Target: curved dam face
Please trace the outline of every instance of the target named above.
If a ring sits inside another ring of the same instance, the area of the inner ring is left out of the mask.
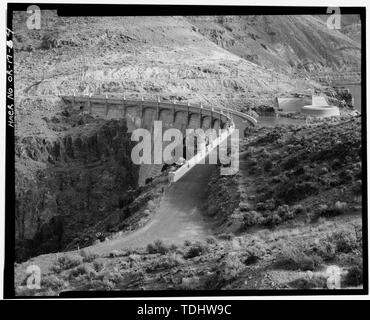
[[[243,134],[245,128],[255,124],[256,120],[249,116],[236,111],[228,111],[218,108],[206,108],[201,105],[197,106],[156,101],[147,101],[143,100],[139,101],[105,97],[99,96],[63,96],[62,99],[74,109],[94,114],[106,119],[113,119],[126,118],[129,132],[131,132],[137,128],[143,128],[153,133],[154,121],[162,121],[162,128],[163,132],[168,129],[175,128],[181,131],[185,138],[186,129],[194,129],[201,128],[205,130],[212,128],[216,130],[224,128],[229,121],[233,120],[241,135]],[[140,168],[139,181],[139,185],[145,185],[146,180],[154,177],[160,173],[164,164],[142,164]],[[167,143],[163,143],[164,148]]]
[[[74,96],[62,96],[63,101],[70,105],[75,109],[95,114],[107,119],[122,118],[130,118],[134,123],[136,128],[150,128],[155,120],[161,120],[163,123],[163,127],[177,128],[185,133],[185,128],[201,128],[205,129],[212,128],[224,128],[225,124],[232,119],[235,123],[237,128],[241,129],[247,126],[253,126],[257,122],[253,117],[234,110],[230,110],[223,108],[212,108],[187,104],[181,104],[164,102],[129,100],[117,98],[111,98],[99,96],[82,96],[78,97]],[[239,123],[241,128],[237,127]]]
[[[192,113],[188,118],[187,111],[176,111],[174,115],[170,110],[161,110],[157,116],[157,110],[150,108],[145,108],[141,116],[136,107],[128,108],[126,116],[128,127],[130,132],[138,128],[145,128],[153,134],[154,125],[154,121],[162,121],[162,133],[169,129],[175,128],[181,131],[185,138],[186,129],[195,129],[200,128],[200,121],[202,121],[202,129],[206,130],[211,128],[211,120],[209,116],[204,116],[200,120],[200,115]],[[163,164],[140,164],[138,185],[141,186],[145,185],[147,181],[161,174]],[[213,124],[213,128],[217,130],[220,128],[220,123],[225,124],[218,119],[214,119]],[[162,148],[164,149],[169,142],[162,141]],[[154,141],[152,141],[152,145],[154,145]],[[152,158],[153,156],[153,148],[152,150]]]

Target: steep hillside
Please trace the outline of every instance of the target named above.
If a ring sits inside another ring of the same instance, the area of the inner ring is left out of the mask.
[[[308,71],[322,71],[342,69],[344,64],[346,70],[359,69],[360,65],[360,44],[340,32],[342,30],[331,30],[327,28],[326,21],[319,16],[299,15],[301,16],[226,16],[204,17],[190,17],[189,19],[199,28],[199,32],[222,47],[245,59],[266,67],[283,72],[291,72],[301,69]],[[347,24],[350,24],[350,20],[346,19]]]
[[[341,288],[361,288],[363,280],[362,253],[361,139],[360,118],[350,117],[334,121],[326,121],[315,124],[316,130],[310,125],[300,127],[256,128],[242,144],[241,169],[237,176],[216,176],[209,183],[208,214],[220,232],[217,238],[211,236],[202,242],[191,240],[179,245],[155,241],[145,248],[127,249],[123,247],[97,254],[90,248],[72,252],[39,256],[27,262],[15,266],[16,279],[15,284],[17,295],[54,295],[67,290],[158,290],[171,289],[196,290],[245,289],[327,289],[332,272],[338,272]],[[26,287],[27,276],[26,271],[30,262],[39,266],[43,272],[41,290],[31,290]]]
[[[325,23],[317,17],[309,16],[249,16],[155,17],[58,17],[55,12],[46,11],[42,13],[42,30],[28,30],[26,26],[26,13],[16,13],[14,22],[15,40],[15,75],[18,123],[27,118],[25,125],[19,126],[19,133],[41,126],[37,112],[53,112],[56,106],[49,100],[58,94],[83,93],[99,93],[153,96],[159,95],[166,99],[173,99],[215,105],[221,105],[240,109],[248,105],[269,104],[276,95],[299,92],[309,93],[308,89],[319,88],[318,84],[296,79],[293,75],[298,70],[325,70],[342,68],[359,69],[360,45],[336,30],[328,30]],[[37,96],[41,99],[36,105],[25,104],[25,98]]]
[[[344,34],[351,39],[355,41],[360,44],[361,44],[361,19],[359,15],[349,15],[347,14],[343,15],[342,13],[340,23],[340,27],[341,27],[339,31]],[[325,21],[327,20],[327,16],[321,16],[321,20]]]
[[[317,70],[338,69],[342,64],[347,68],[358,69],[360,45],[338,31],[329,31],[323,22],[313,16],[271,17],[255,16],[229,17],[58,17],[56,12],[43,11],[41,30],[29,30],[26,25],[26,12],[15,12],[14,19],[16,133],[16,176],[17,195],[16,210],[17,258],[22,261],[31,255],[62,250],[90,243],[95,239],[79,231],[87,228],[91,236],[97,231],[116,231],[126,223],[126,217],[139,209],[140,205],[129,207],[138,193],[123,199],[120,195],[136,188],[137,172],[129,160],[130,143],[125,121],[114,120],[110,122],[85,115],[68,113],[57,94],[108,94],[135,98],[160,96],[166,99],[246,110],[246,107],[271,106],[277,95],[311,94],[313,88],[320,93],[324,88],[312,81],[298,78],[294,75],[296,70]]]
[[[161,95],[163,98],[240,108],[250,104],[270,103],[275,96],[282,93],[306,92],[317,84],[303,81],[295,81],[291,77],[268,70],[263,66],[254,63],[217,44],[192,23],[192,18],[180,17],[58,17],[55,12],[43,12],[44,26],[41,30],[28,30],[25,23],[26,15],[20,13],[15,15],[15,77],[18,121],[26,124],[18,127],[18,134],[43,126],[39,119],[39,113],[52,112],[58,107],[50,102],[57,94],[88,93],[125,94],[138,97]],[[273,65],[284,64],[270,52],[267,56]],[[25,99],[35,97],[41,99],[36,103],[24,105]],[[218,24],[212,32],[217,32]],[[263,52],[267,51],[258,44]]]
[[[108,213],[117,212],[113,215],[123,224],[128,214],[125,206],[133,199],[121,199],[120,195],[131,188],[136,188],[135,171],[129,162],[130,145],[124,124],[106,121],[75,114],[66,114],[58,94],[84,93],[153,97],[159,94],[162,98],[242,108],[249,102],[260,103],[263,99],[271,101],[276,93],[281,91],[288,92],[296,89],[284,75],[276,75],[225,50],[203,36],[183,17],[58,17],[56,12],[42,11],[41,30],[29,30],[26,25],[27,13],[19,12],[14,15],[15,80],[16,128],[16,178],[17,194],[16,215],[17,259],[22,260],[32,255],[60,250],[94,242],[94,233],[109,230],[112,219],[106,219]],[[93,230],[86,235],[81,234],[80,230],[88,228]],[[92,205],[91,197],[95,198],[99,205]],[[300,89],[305,90],[310,86],[305,83]],[[111,190],[109,198],[102,195]],[[104,220],[99,228],[94,227]],[[117,141],[111,142],[112,136]],[[122,161],[116,160],[119,155]]]
[[[350,38],[354,40],[359,43],[361,43],[361,24],[359,23],[352,23],[354,24],[350,24],[344,27],[343,26],[342,32]]]

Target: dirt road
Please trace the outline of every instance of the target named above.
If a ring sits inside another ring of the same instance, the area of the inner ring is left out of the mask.
[[[198,165],[180,180],[169,187],[162,200],[159,207],[150,222],[142,228],[129,234],[113,240],[107,241],[89,248],[92,251],[101,254],[116,250],[127,248],[142,247],[158,239],[162,240],[167,243],[182,243],[186,240],[204,240],[211,232],[209,227],[201,214],[201,206],[205,203],[207,196],[207,185],[213,170],[217,170],[216,165]]]

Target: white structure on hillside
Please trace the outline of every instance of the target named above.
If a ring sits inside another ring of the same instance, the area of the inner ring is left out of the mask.
[[[316,117],[324,117],[339,116],[340,114],[339,109],[338,107],[329,105],[326,100],[325,97],[319,96],[314,96],[313,94],[312,99],[312,103],[311,105],[307,105],[302,107],[301,111],[305,114]]]

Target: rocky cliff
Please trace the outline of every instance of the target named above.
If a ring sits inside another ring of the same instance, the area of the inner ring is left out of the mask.
[[[328,28],[326,24],[327,16],[298,15],[290,16],[256,16],[250,15],[248,16],[201,16],[188,18],[198,27],[199,32],[218,45],[247,60],[262,66],[276,70],[283,73],[291,73],[299,71],[312,72],[318,72],[360,69],[360,58],[361,48],[359,38],[348,31],[361,25],[359,17],[355,15],[347,15],[343,20],[343,29],[333,30]]]
[[[17,260],[22,260],[32,255],[63,250],[90,243],[97,238],[95,232],[118,231],[119,224],[131,213],[124,208],[134,199],[134,191],[137,186],[138,168],[132,162],[130,156],[132,143],[124,120],[112,120],[107,122],[82,114],[72,114],[66,112],[44,120],[55,130],[67,124],[70,128],[55,140],[31,136],[16,139],[16,155],[17,159],[15,175],[16,189],[16,237],[17,245],[16,252]]]

